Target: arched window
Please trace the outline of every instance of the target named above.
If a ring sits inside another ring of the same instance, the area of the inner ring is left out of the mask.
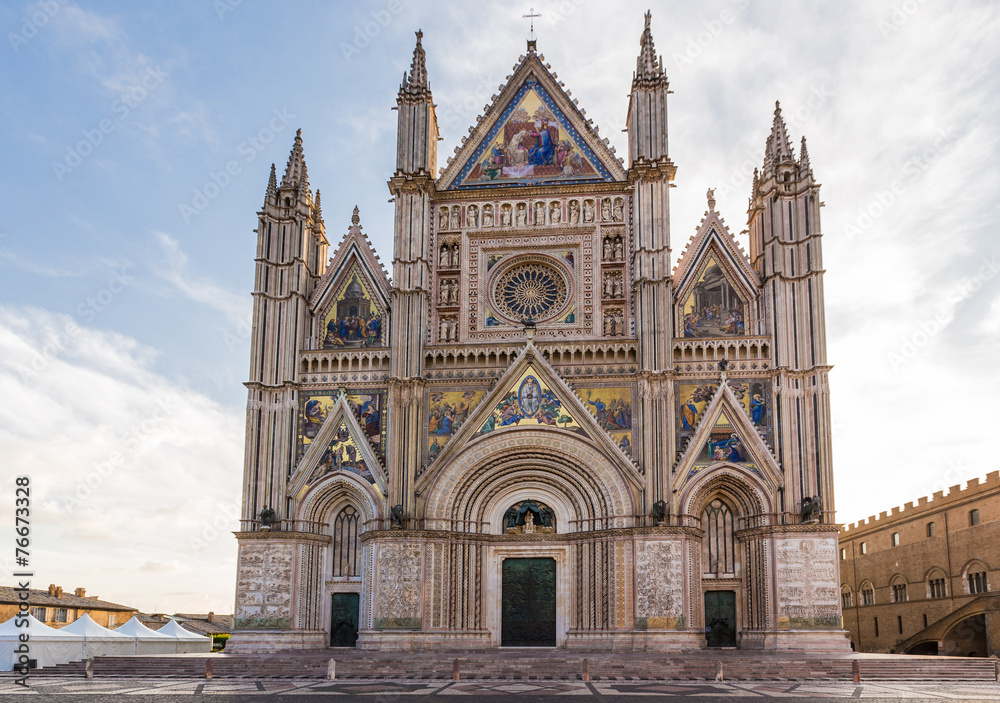
[[[897,577],[891,585],[891,596],[892,602],[899,603],[907,601],[907,586],[905,581],[901,578]]]
[[[867,606],[874,605],[874,588],[871,582],[864,582],[861,587],[861,593],[860,604],[863,606]]]
[[[348,505],[343,508],[334,519],[333,528],[332,559],[332,576],[360,576],[359,563],[359,555],[360,549],[359,534],[360,516],[357,510],[352,506]]]
[[[723,500],[716,498],[711,501],[702,513],[701,525],[704,531],[703,546],[703,571],[708,575],[721,576],[725,574],[735,574],[736,568],[736,560],[732,510]]]
[[[969,512],[969,518],[970,526],[976,526],[980,524],[980,514],[978,509],[974,509]]]
[[[843,609],[848,609],[853,607],[853,595],[850,588],[847,584],[843,585],[841,590],[842,606]]]
[[[971,594],[985,593],[988,589],[987,580],[987,573],[984,571],[970,571],[967,576],[968,584],[968,592]]]

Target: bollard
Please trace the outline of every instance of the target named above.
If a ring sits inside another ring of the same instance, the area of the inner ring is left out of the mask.
[[[584,658],[583,663],[583,671],[582,680],[586,682],[590,682],[590,672],[589,659]]]
[[[205,659],[205,671],[204,675],[205,679],[212,679],[213,675],[213,660],[209,659]]]
[[[85,677],[87,679],[94,679],[94,661],[92,658],[86,660]]]
[[[721,661],[716,661],[716,675],[715,679],[717,682],[721,682],[724,680],[723,675],[723,666]]]
[[[859,660],[852,660],[852,665],[853,683],[860,683],[861,679],[860,670],[860,664]]]
[[[452,676],[454,681],[460,680],[460,667],[459,660],[456,658],[453,662],[453,667]]]
[[[334,659],[330,659],[328,663],[327,678],[329,680],[334,680],[336,673],[336,663]]]

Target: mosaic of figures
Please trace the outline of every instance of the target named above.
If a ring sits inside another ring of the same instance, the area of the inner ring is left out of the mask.
[[[322,348],[327,349],[374,347],[384,346],[384,312],[376,302],[368,283],[360,272],[355,269],[346,279],[346,283],[327,312],[323,322],[323,331]]]
[[[430,392],[425,410],[427,421],[426,432],[427,436],[426,443],[428,461],[433,461],[468,417],[470,413],[487,394],[487,389],[480,390],[446,390]]]
[[[557,181],[567,182],[608,179],[609,175],[548,95],[533,79],[523,85],[496,124],[457,177],[455,188],[480,187],[484,185],[518,185]]]
[[[328,473],[342,470],[357,474],[367,481],[378,490],[378,485],[375,477],[363,457],[346,424],[342,423],[338,428],[334,436],[321,457],[308,482],[312,483]]]
[[[678,407],[677,418],[677,427],[678,437],[682,439],[692,435],[703,413],[717,390],[716,384],[678,383],[677,388]],[[772,435],[772,422],[769,406],[770,393],[768,381],[730,379],[728,383],[738,401],[749,415],[754,425],[762,430],[771,442]]]
[[[598,424],[614,438],[620,448],[628,454],[632,455],[634,434],[637,430],[637,420],[633,412],[633,404],[634,390],[633,386],[576,385],[574,389],[584,402],[595,414]]]
[[[384,410],[387,392],[383,389],[347,393],[347,400],[365,433],[375,445],[377,454],[384,459],[385,433]],[[298,437],[298,460],[302,457],[308,447],[318,434],[322,425],[332,411],[339,391],[328,390],[300,396],[299,430]]]
[[[748,463],[748,458],[743,439],[728,416],[723,412],[718,417],[704,446],[696,459],[696,464],[707,464],[725,461],[736,463]]]
[[[477,436],[487,434],[496,430],[508,427],[536,427],[541,426],[556,427],[586,435],[586,433],[569,411],[563,408],[561,402],[551,389],[539,379],[533,367],[529,367],[516,382],[511,385],[477,432]]]
[[[702,265],[701,273],[682,306],[684,337],[746,336],[747,303],[728,280],[722,267],[714,255],[708,255]]]

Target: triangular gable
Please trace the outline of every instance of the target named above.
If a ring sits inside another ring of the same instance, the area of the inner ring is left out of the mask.
[[[574,433],[599,445],[616,463],[637,487],[642,487],[643,481],[635,461],[596,420],[580,399],[545,359],[540,356],[533,345],[529,345],[506,371],[489,393],[478,405],[431,466],[419,479],[421,485],[426,482],[470,443],[484,437],[527,428],[543,428]]]
[[[770,449],[728,384],[723,381],[699,419],[693,435],[674,470],[679,479],[678,486],[687,484],[703,471],[722,465],[735,466],[758,477],[772,490],[782,485],[781,471]]]
[[[683,254],[674,274],[677,311],[676,322],[677,336],[694,337],[739,336],[754,334],[755,330],[752,301],[757,297],[760,283],[758,277],[713,207],[703,220],[698,231]]]
[[[317,348],[347,346],[387,346],[388,323],[387,315],[391,290],[391,285],[387,275],[360,224],[358,210],[355,206],[352,218],[352,225],[340,243],[325,272],[316,286],[309,303],[314,319],[313,337]],[[356,280],[358,285],[351,289],[361,301],[358,317],[364,317],[366,327],[373,317],[378,321],[367,328],[359,328],[352,332],[337,324],[333,335],[328,338],[327,332],[332,319],[339,321],[347,315],[338,315],[338,302],[342,302],[351,283]]]
[[[289,494],[301,497],[314,484],[327,475],[340,472],[350,473],[368,482],[383,497],[387,495],[385,471],[349,405],[346,395],[341,394],[313,440],[307,447],[289,481]]]
[[[443,190],[559,183],[622,181],[627,176],[622,165],[536,54],[530,52],[517,66],[507,83],[479,119],[475,130],[443,172],[437,188]]]

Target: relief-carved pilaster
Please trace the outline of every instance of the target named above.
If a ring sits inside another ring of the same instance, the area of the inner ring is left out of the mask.
[[[374,628],[395,629],[417,629],[421,628],[420,605],[422,594],[422,547],[420,543],[391,542],[378,545],[377,576],[377,595]]]
[[[294,545],[287,543],[269,544],[265,540],[241,545],[237,581],[235,624],[236,629],[282,629],[291,627],[291,600]]]
[[[837,581],[837,543],[834,537],[807,537],[803,538],[778,539],[776,544],[777,624],[780,629],[839,628],[841,624],[839,601],[840,593]]]
[[[636,629],[683,629],[685,625],[683,614],[683,552],[681,542],[651,541],[636,543]]]

